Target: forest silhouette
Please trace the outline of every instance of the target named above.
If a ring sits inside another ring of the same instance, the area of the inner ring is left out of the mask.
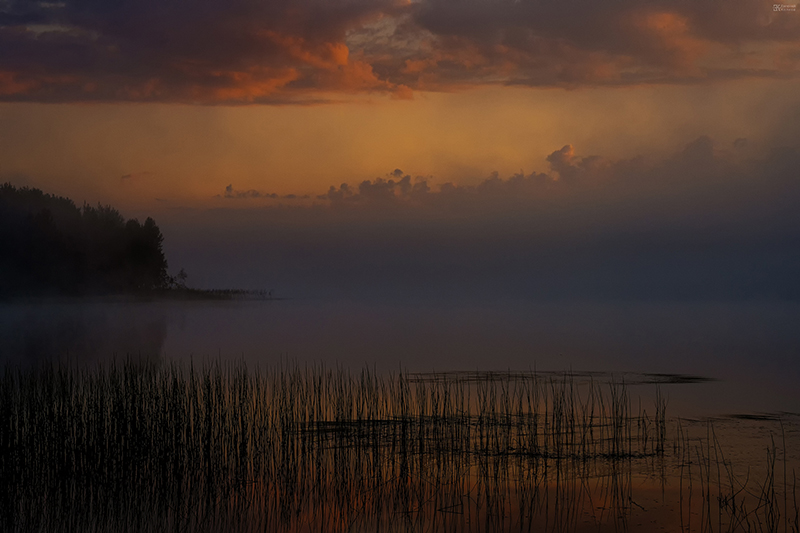
[[[170,288],[177,282],[167,274],[168,263],[163,252],[163,235],[153,219],[148,217],[143,224],[136,219],[126,219],[114,208],[102,205],[77,207],[71,199],[44,193],[38,189],[26,187],[17,188],[8,183],[0,186],[0,296],[91,295],[146,293]]]

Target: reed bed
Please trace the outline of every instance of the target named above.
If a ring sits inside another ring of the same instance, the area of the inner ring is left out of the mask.
[[[628,387],[623,382],[601,382],[568,374],[498,373],[379,374],[366,368],[359,372],[321,366],[286,365],[251,371],[243,364],[193,366],[141,364],[129,361],[84,369],[49,366],[24,371],[7,367],[0,382],[0,458],[2,530],[13,531],[528,531],[629,530],[631,517],[641,513],[633,495],[635,470],[665,471],[681,464],[680,487],[700,482],[701,520],[694,519],[699,531],[797,531],[797,500],[786,483],[780,491],[769,477],[760,496],[744,498],[730,468],[723,491],[725,463],[714,440],[694,441],[678,426],[670,443],[665,399],[658,393],[651,409],[632,410]],[[729,517],[711,523],[712,485],[719,499],[714,511]],[[679,526],[691,529],[692,511],[681,512]],[[773,474],[777,452],[772,448]]]

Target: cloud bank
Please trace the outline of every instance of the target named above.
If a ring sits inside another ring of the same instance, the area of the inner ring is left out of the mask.
[[[651,215],[645,218],[661,221],[683,217],[735,217],[748,210],[755,217],[768,217],[781,208],[800,199],[800,182],[795,171],[800,165],[800,147],[785,145],[769,146],[759,150],[753,149],[747,139],[739,138],[728,145],[720,145],[708,136],[701,136],[686,144],[681,150],[661,159],[639,156],[627,159],[612,159],[597,155],[578,155],[573,145],[566,145],[547,156],[547,172],[518,173],[504,178],[495,172],[475,185],[436,183],[434,177],[412,176],[396,169],[382,177],[328,187],[328,191],[313,198],[313,205],[303,204],[308,210],[360,213],[376,212],[385,214],[394,213],[409,217],[444,216],[448,213],[493,216],[499,213],[510,213],[527,218],[535,218],[551,212],[562,211],[579,218],[588,213],[628,220],[629,216],[643,209],[650,210]],[[309,196],[268,194],[253,190],[239,191],[228,185],[222,198],[309,198]]]
[[[0,99],[7,101],[147,101],[213,104],[272,103],[313,103],[336,96],[374,93],[409,99],[415,90],[453,90],[483,84],[510,84],[550,87],[611,86],[662,83],[694,83],[755,77],[784,78],[797,76],[800,66],[800,12],[776,12],[768,0],[637,0],[548,2],[535,0],[333,0],[205,0],[201,3],[178,0],[65,0],[61,2],[6,0],[0,4]]]
[[[596,155],[580,155],[577,148],[567,145],[550,153],[547,171],[503,177],[492,175],[475,185],[435,184],[431,178],[413,178],[398,169],[383,177],[333,187],[307,204],[278,203],[244,209],[231,202],[226,208],[188,212],[158,218],[167,236],[167,250],[175,264],[193,265],[193,281],[210,286],[274,287],[284,295],[328,295],[337,298],[381,297],[554,299],[695,300],[800,300],[800,213],[795,206],[800,205],[800,146],[776,146],[755,149],[742,139],[721,146],[708,137],[699,137],[668,157],[612,159]]]

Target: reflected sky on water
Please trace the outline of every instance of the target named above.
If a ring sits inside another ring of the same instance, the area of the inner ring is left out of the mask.
[[[614,373],[615,379],[638,380],[637,373],[676,374],[707,377],[715,381],[661,385],[670,400],[670,413],[690,416],[766,412],[800,412],[800,395],[795,388],[800,376],[800,329],[800,305],[791,303],[706,303],[480,302],[452,304],[298,299],[294,300],[209,302],[51,301],[0,305],[0,356],[5,363],[24,364],[54,360],[93,363],[122,358],[129,354],[154,360],[165,358],[197,362],[242,359],[255,367],[283,362],[322,363],[356,369],[368,365],[381,371],[526,370]]]

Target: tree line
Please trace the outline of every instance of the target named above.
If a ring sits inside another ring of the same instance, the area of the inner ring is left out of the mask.
[[[134,293],[150,292],[170,288],[183,281],[171,278],[167,272],[168,264],[163,251],[163,235],[153,219],[148,217],[142,224],[136,219],[126,219],[114,208],[102,205],[77,207],[71,199],[44,193],[38,189],[26,187],[17,188],[8,183],[0,185],[0,296],[17,296],[57,294],[70,295]]]

